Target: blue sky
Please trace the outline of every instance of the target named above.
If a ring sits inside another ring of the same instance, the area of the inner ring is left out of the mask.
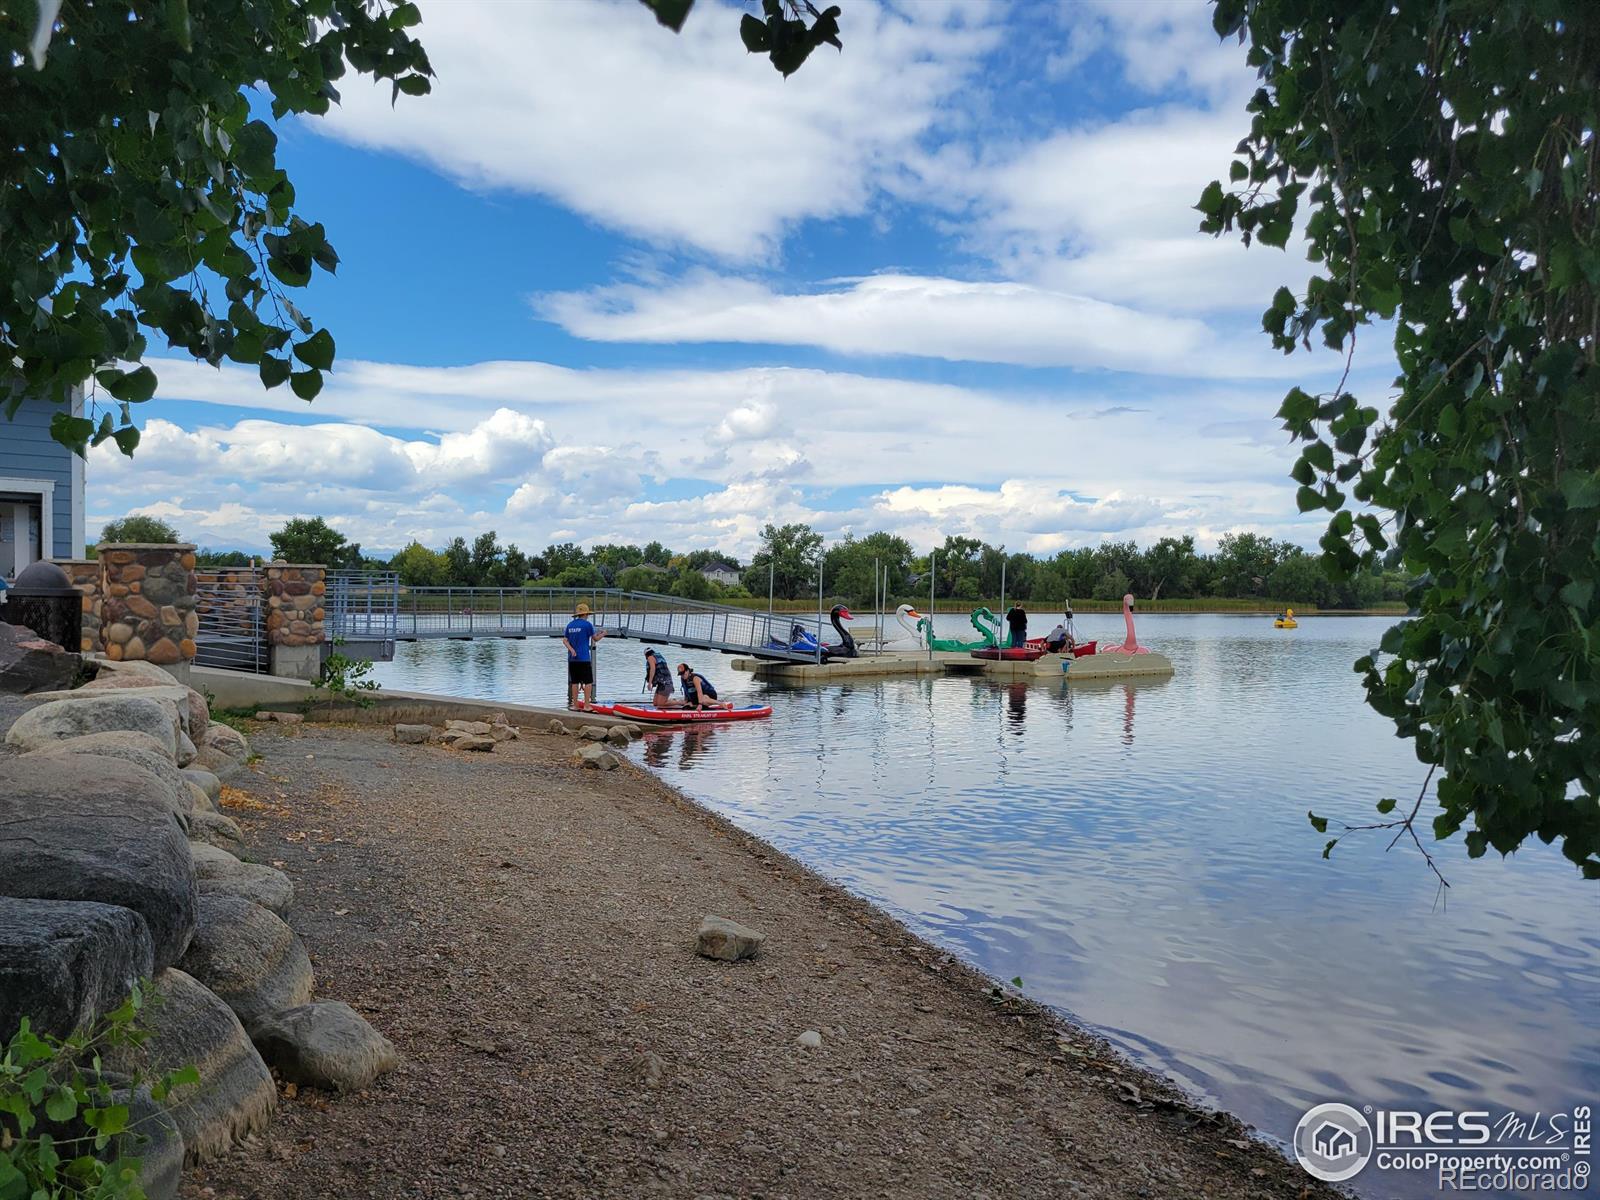
[[[959,533],[1042,553],[1110,538],[1195,533],[1204,546],[1237,528],[1313,543],[1321,523],[1294,515],[1291,450],[1271,416],[1288,385],[1328,390],[1343,367],[1333,356],[1273,353],[1258,318],[1277,285],[1304,283],[1304,256],[1205,238],[1190,207],[1248,127],[1243,49],[1214,39],[1205,0],[842,1],[844,53],[825,48],[788,81],[738,43],[738,5],[702,0],[678,37],[632,0],[508,4],[431,0],[420,31],[439,75],[433,95],[390,105],[388,94],[351,79],[333,116],[281,126],[280,157],[296,183],[302,215],[324,222],[342,259],[338,277],[319,276],[296,302],[337,337],[339,367],[314,405],[261,389],[252,372],[164,359],[139,454],[129,463],[104,446],[90,456],[89,524],[133,510],[160,513],[201,545],[265,550],[269,531],[294,515],[322,515],[373,551],[495,529],[504,542],[659,540],[748,555],[764,522],[808,520],[830,536],[890,528],[921,546]],[[1351,380],[1365,400],[1385,391],[1393,360],[1371,336]]]

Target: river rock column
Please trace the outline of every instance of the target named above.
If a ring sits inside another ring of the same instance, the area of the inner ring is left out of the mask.
[[[92,653],[101,651],[101,622],[103,595],[103,565],[97,560],[52,559],[54,563],[61,567],[74,587],[82,594],[81,653]]]
[[[263,582],[268,638],[271,649],[271,671],[273,675],[312,680],[320,675],[324,635],[324,602],[326,567],[320,564],[295,564],[272,562],[265,567]]]
[[[193,544],[129,544],[103,543],[96,549],[102,566],[104,596],[101,607],[101,637],[107,657],[116,661],[147,661],[162,667],[186,684],[194,655],[197,629],[195,558]]]

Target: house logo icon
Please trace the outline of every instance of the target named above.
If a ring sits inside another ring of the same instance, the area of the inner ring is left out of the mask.
[[[1341,1182],[1352,1178],[1364,1168],[1372,1155],[1374,1147],[1373,1133],[1365,1116],[1355,1108],[1341,1103],[1327,1103],[1309,1109],[1296,1126],[1293,1141],[1296,1158],[1309,1175],[1326,1182]]]

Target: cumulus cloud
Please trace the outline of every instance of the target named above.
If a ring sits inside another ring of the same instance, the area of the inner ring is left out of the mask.
[[[347,83],[342,104],[315,127],[338,139],[413,156],[472,188],[506,188],[545,195],[604,225],[647,239],[738,259],[769,256],[785,228],[798,220],[855,214],[870,206],[885,177],[899,173],[903,153],[939,122],[942,103],[960,88],[994,35],[991,6],[930,3],[852,6],[847,19],[848,55],[823,51],[827,63],[779,82],[766,60],[746,53],[737,36],[739,8],[710,3],[697,4],[680,35],[669,34],[633,0],[591,0],[587,3],[439,4],[429,7],[425,41],[439,79],[426,103],[391,105],[388,88]]]

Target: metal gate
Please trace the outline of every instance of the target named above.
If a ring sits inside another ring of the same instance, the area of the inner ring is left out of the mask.
[[[261,590],[261,570],[252,566],[197,571],[196,606],[198,617],[195,661],[197,665],[266,674],[271,668]]]

